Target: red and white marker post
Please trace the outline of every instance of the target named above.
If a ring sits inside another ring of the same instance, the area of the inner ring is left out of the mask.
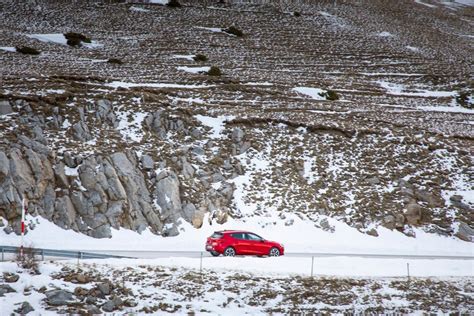
[[[24,242],[25,224],[25,217],[28,210],[27,201],[26,197],[25,199],[24,197],[22,200],[22,205],[21,224],[21,240],[20,253],[20,257],[23,261],[24,249]]]

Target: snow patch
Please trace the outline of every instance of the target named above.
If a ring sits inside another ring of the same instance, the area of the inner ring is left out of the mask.
[[[125,88],[142,87],[165,88],[172,88],[191,89],[206,88],[215,87],[212,85],[189,85],[185,84],[167,83],[136,83],[117,81],[112,81],[112,82],[105,84],[105,86],[115,88]]]
[[[186,72],[195,74],[206,73],[210,70],[210,67],[206,66],[202,67],[193,67],[181,66],[176,68],[179,70],[184,71]]]
[[[220,138],[222,132],[225,128],[225,121],[231,120],[235,118],[234,116],[222,116],[214,117],[199,115],[194,116],[204,125],[212,128],[212,134],[208,137],[213,138]]]

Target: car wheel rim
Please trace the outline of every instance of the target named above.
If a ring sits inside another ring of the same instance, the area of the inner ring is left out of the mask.
[[[231,249],[227,249],[225,252],[225,255],[228,256],[233,256],[235,255],[235,251],[234,250],[230,248]]]
[[[278,249],[272,249],[270,253],[270,256],[279,256],[279,252]]]

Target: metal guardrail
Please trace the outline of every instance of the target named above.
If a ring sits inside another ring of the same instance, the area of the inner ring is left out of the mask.
[[[87,252],[77,251],[59,250],[51,249],[33,248],[32,250],[35,256],[41,256],[41,259],[44,260],[45,256],[54,257],[70,258],[85,259],[95,259],[118,258],[133,258],[131,257],[117,255],[103,254]],[[11,253],[15,254],[20,251],[20,247],[8,246],[0,246],[1,257],[1,261],[5,261],[5,253]]]

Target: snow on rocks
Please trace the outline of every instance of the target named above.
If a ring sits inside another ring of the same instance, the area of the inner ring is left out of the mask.
[[[67,40],[64,34],[60,33],[52,33],[48,34],[31,34],[25,35],[30,38],[36,39],[43,42],[52,43],[63,45],[67,45]],[[103,46],[103,44],[101,44],[95,41],[91,41],[91,43],[83,42],[81,42],[81,45],[88,48],[98,48]]]
[[[200,74],[207,73],[210,69],[211,67],[206,66],[200,67],[192,67],[184,66],[180,66],[176,69],[190,73],[196,74]]]

